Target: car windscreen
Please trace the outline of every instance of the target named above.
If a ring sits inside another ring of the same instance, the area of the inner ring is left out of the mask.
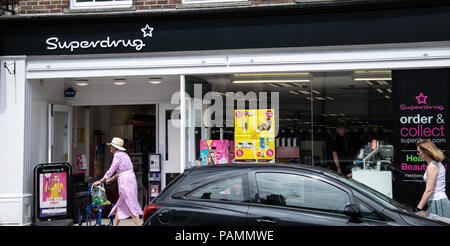
[[[326,173],[331,176],[332,176],[342,182],[379,203],[390,209],[399,209],[403,210],[410,211],[412,209],[398,202],[366,185],[363,184],[353,179],[340,176],[334,173],[329,172],[331,173]]]

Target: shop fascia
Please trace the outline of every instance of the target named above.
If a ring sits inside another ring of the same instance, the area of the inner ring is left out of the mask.
[[[59,37],[50,37],[46,39],[47,50],[58,50],[56,49],[65,50],[70,50],[70,52],[74,52],[74,50],[81,49],[109,48],[116,48],[121,47],[125,48],[132,47],[137,51],[142,50],[146,45],[144,41],[144,38],[148,37],[151,38],[154,28],[147,25],[141,29],[142,34],[143,32],[143,40],[139,38],[135,39],[119,39],[115,40],[108,36],[103,39],[94,40],[86,41],[88,40],[77,41],[79,40],[65,41],[60,41]]]
[[[270,108],[268,104],[268,92],[258,92],[250,91],[244,94],[242,91],[234,92],[228,92],[224,93],[220,92],[212,91],[206,93],[202,96],[202,84],[194,84],[194,98],[186,92],[184,92],[184,104],[186,105],[186,109],[190,109],[200,113],[202,117],[195,117],[195,127],[234,127],[234,115],[235,109],[246,109],[246,101],[249,101],[249,109],[272,109],[275,114],[275,136],[278,135],[279,111],[279,92],[270,92]],[[171,98],[171,104],[178,105],[171,115],[171,119],[179,119],[182,101],[181,92],[175,92]],[[179,121],[171,121],[174,127],[180,127]],[[223,120],[224,110],[224,98],[225,97],[225,110],[226,116],[225,125]],[[186,127],[191,127],[194,125],[186,125]],[[237,107],[235,108],[235,102],[237,103]]]

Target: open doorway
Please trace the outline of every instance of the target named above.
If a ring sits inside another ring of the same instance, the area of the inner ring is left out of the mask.
[[[148,200],[148,176],[146,175],[148,171],[148,153],[156,153],[156,105],[109,105],[105,106],[77,106],[73,107],[74,117],[74,135],[72,147],[72,160],[74,173],[86,173],[86,176],[93,180],[97,180],[102,178],[112,163],[112,155],[106,145],[114,137],[121,137],[124,141],[124,146],[132,161],[138,186],[138,198],[141,206],[144,206]],[[114,201],[118,199],[117,184],[113,183],[108,194],[108,198]]]

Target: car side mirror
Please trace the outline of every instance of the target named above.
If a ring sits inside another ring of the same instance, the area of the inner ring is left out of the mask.
[[[345,206],[344,210],[344,214],[352,219],[357,219],[361,217],[361,214],[357,206],[353,204],[349,204]]]

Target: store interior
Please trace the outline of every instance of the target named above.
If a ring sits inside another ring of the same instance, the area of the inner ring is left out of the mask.
[[[387,144],[392,143],[392,92],[391,71],[356,71],[322,72],[307,73],[303,72],[259,73],[212,75],[199,75],[194,77],[208,82],[216,94],[222,96],[225,105],[227,92],[241,92],[248,97],[242,99],[246,108],[252,108],[252,104],[260,101],[259,92],[267,92],[268,97],[267,106],[271,105],[271,92],[278,92],[279,104],[278,134],[276,138],[277,150],[275,156],[275,162],[312,165],[335,169],[330,145],[336,136],[338,126],[345,125],[348,138],[350,142],[352,155],[356,158],[357,154],[372,140],[377,140]],[[233,141],[235,128],[234,126],[221,128],[211,127],[211,139],[221,139]],[[238,96],[233,107],[237,109],[240,100]],[[255,92],[256,99],[248,98],[251,92]],[[223,115],[224,125],[226,125],[226,115]],[[282,151],[293,147],[294,151]],[[199,146],[198,136],[196,146]]]

